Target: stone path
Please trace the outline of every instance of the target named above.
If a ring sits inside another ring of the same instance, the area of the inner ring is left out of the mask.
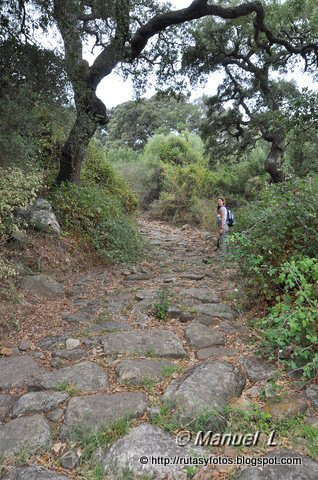
[[[261,390],[275,374],[276,366],[256,357],[249,340],[250,334],[242,319],[228,301],[227,291],[236,291],[235,275],[220,264],[203,232],[189,228],[177,229],[162,223],[140,221],[140,230],[151,246],[149,257],[138,267],[119,267],[113,279],[106,271],[95,270],[76,277],[70,288],[62,288],[42,277],[24,279],[24,288],[46,298],[67,295],[71,302],[70,311],[64,312],[61,320],[65,330],[60,334],[39,339],[35,349],[28,340],[12,349],[13,355],[0,360],[0,456],[3,460],[1,480],[138,479],[186,480],[192,472],[196,480],[227,478],[227,471],[211,466],[191,471],[189,467],[177,463],[166,465],[140,462],[140,457],[204,457],[221,452],[190,445],[177,446],[174,434],[166,432],[158,420],[168,412],[180,428],[189,428],[203,414],[210,412],[208,426],[222,432],[221,411],[229,404],[245,405],[257,397]],[[308,424],[317,425],[318,387],[313,385],[293,399],[277,404],[270,411],[284,418],[302,412],[308,414]],[[103,427],[119,425],[121,421],[130,422],[130,428],[107,446],[96,441],[90,454],[96,472],[89,471],[85,457],[85,442]],[[297,469],[279,467],[279,479],[318,478],[318,464],[304,457],[305,478]],[[231,478],[244,479],[275,479],[275,469],[268,467],[263,469],[238,469]],[[21,466],[21,455],[26,458],[27,466]],[[219,413],[211,416],[211,410]]]

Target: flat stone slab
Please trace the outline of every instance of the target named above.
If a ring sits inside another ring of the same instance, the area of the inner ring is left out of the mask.
[[[31,356],[25,355],[6,358],[0,358],[0,389],[7,389],[23,387],[28,387],[34,383],[34,379],[40,375],[44,370],[38,366],[38,365]]]
[[[122,476],[125,471],[129,470],[135,478],[148,478],[176,480],[186,480],[188,477],[186,471],[186,465],[171,464],[167,465],[151,464],[151,457],[174,458],[179,457],[198,456],[202,456],[202,451],[197,448],[193,448],[181,447],[176,444],[175,439],[165,432],[158,428],[146,423],[143,423],[135,428],[125,436],[113,444],[110,449],[103,451],[96,458],[102,465],[105,475],[115,475],[115,478],[123,478]],[[143,465],[140,460],[143,456],[149,461]]]
[[[202,280],[205,276],[205,273],[186,272],[185,272],[180,275],[180,278],[194,280],[198,281]]]
[[[41,375],[36,379],[35,388],[47,390],[50,389],[55,389],[62,385],[72,385],[84,392],[92,392],[106,389],[109,385],[108,376],[101,367],[91,362],[84,362],[67,367],[64,367],[54,371]]]
[[[24,467],[12,468],[9,473],[2,478],[2,480],[69,480],[69,477],[63,476],[65,475],[60,475],[43,467],[31,466],[33,467]]]
[[[30,392],[20,397],[14,405],[12,412],[12,416],[15,417],[26,413],[30,413],[47,412],[56,408],[59,404],[63,402],[69,398],[68,394],[64,392]]]
[[[143,273],[134,273],[136,274],[131,274],[125,277],[125,280],[128,281],[139,281],[150,280],[150,278],[149,274]]]
[[[56,281],[51,277],[39,274],[41,275],[27,275],[22,278],[22,288],[28,291],[32,294],[42,297],[54,299],[63,296],[65,291],[64,286]]]
[[[289,450],[278,452],[273,450],[266,458],[270,459],[273,457],[277,457],[279,463],[282,457],[301,458],[302,462],[300,465],[279,465],[271,464],[260,467],[252,466],[245,469],[240,472],[235,476],[235,480],[316,480],[318,477],[318,463],[303,455]]]
[[[220,329],[226,333],[231,334],[235,334],[237,333],[244,334],[249,332],[248,328],[245,325],[236,323],[236,322],[225,320],[219,324]]]
[[[76,349],[68,350],[64,349],[58,350],[53,350],[52,353],[52,357],[55,358],[59,358],[69,360],[78,360],[82,358],[86,357],[90,354],[87,350],[79,348],[74,348]]]
[[[184,377],[174,380],[163,395],[163,399],[169,403],[175,408],[182,421],[190,422],[208,410],[219,410],[229,403],[232,398],[240,396],[245,386],[245,378],[239,369],[225,362],[219,361],[210,361],[191,368],[186,372]]]
[[[210,304],[202,304],[194,305],[193,308],[196,311],[198,320],[208,326],[215,324],[216,319],[227,320],[234,320],[235,314],[231,308],[226,304],[220,304],[212,303]]]
[[[219,347],[209,347],[200,350],[196,352],[196,355],[199,360],[206,360],[206,359],[211,357],[232,356],[237,354],[237,352],[235,349]]]
[[[92,318],[93,314],[92,313],[80,311],[81,312],[66,314],[62,316],[63,321],[65,321],[68,323],[72,324],[76,324],[88,322]]]
[[[248,356],[244,356],[239,359],[240,364],[244,366],[248,379],[253,383],[266,380],[272,379],[278,369],[272,364],[268,362],[257,357]]]
[[[155,290],[151,289],[140,289],[135,293],[135,297],[137,301],[141,301],[147,299],[154,299],[156,296],[158,292],[158,291],[156,288]]]
[[[209,289],[203,288],[190,288],[186,289],[181,289],[178,293],[180,296],[185,298],[186,299],[195,300],[199,301],[203,303],[218,303],[219,301],[217,294]]]
[[[178,337],[171,330],[150,330],[146,331],[138,330],[121,333],[113,333],[103,337],[103,343],[105,355],[118,354],[140,354],[142,355],[149,354],[162,357],[181,358],[187,356]]]
[[[192,322],[187,326],[185,334],[190,346],[201,348],[218,345],[225,345],[226,338],[223,332],[221,332],[205,325],[197,322]]]
[[[109,321],[107,322],[99,323],[95,325],[90,327],[85,331],[90,335],[101,335],[107,333],[112,333],[118,331],[123,331],[130,330],[131,326],[127,323],[123,322]]]
[[[100,427],[109,425],[115,421],[126,416],[132,418],[140,417],[145,413],[147,406],[147,398],[145,394],[137,392],[121,392],[108,395],[100,395],[100,394],[83,397],[73,397],[69,402],[65,416],[65,423],[62,429],[62,435],[72,439],[88,432],[98,430]]]
[[[45,448],[51,446],[51,433],[49,424],[43,415],[32,415],[34,416],[22,417],[13,420],[0,427],[0,457],[7,457],[18,453],[22,451],[32,452],[40,448]]]
[[[165,361],[152,360],[144,359],[128,359],[120,362],[116,367],[116,372],[118,376],[118,382],[133,385],[141,385],[148,380],[152,380],[161,381],[165,376],[165,372],[167,367],[172,367],[175,365],[173,363]]]

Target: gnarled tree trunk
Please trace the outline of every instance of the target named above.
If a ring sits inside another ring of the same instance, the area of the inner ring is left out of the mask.
[[[68,181],[71,181],[78,184],[80,180],[80,173],[85,154],[86,149],[98,126],[107,124],[106,108],[103,103],[97,98],[95,92],[88,89],[88,94],[85,106],[82,101],[77,102],[77,117],[69,136],[60,153],[60,167],[56,182],[58,184]]]
[[[278,135],[268,134],[263,134],[264,139],[271,142],[271,147],[268,155],[265,161],[264,168],[265,166],[265,171],[269,173],[274,183],[279,183],[283,182],[285,178],[284,173],[282,169],[284,152],[285,146],[284,142],[285,136],[281,131]]]

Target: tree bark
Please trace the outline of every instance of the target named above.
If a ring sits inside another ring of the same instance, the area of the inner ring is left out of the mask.
[[[281,140],[273,140],[272,142],[270,151],[265,161],[265,171],[269,173],[274,183],[280,183],[284,181],[284,174],[282,170],[283,159],[284,151],[284,142]]]
[[[77,98],[76,102],[77,116],[75,122],[67,140],[62,149],[60,155],[60,169],[56,181],[56,185],[67,181],[71,181],[78,184],[80,181],[80,173],[85,154],[86,149],[98,126],[106,124],[108,120],[105,107],[101,100],[99,100],[95,93],[87,88],[89,94],[85,97]]]

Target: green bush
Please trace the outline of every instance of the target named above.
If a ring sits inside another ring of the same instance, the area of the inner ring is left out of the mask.
[[[316,375],[318,368],[318,332],[317,328],[318,322],[318,258],[300,257],[284,263],[280,268],[277,284],[284,292],[277,297],[277,303],[269,309],[269,314],[257,322],[257,326],[262,332],[261,350],[276,357],[280,355],[291,369],[304,368],[304,374],[307,378]]]
[[[144,153],[145,157],[149,157],[154,161],[158,161],[178,165],[185,165],[191,163],[204,163],[203,154],[204,147],[201,139],[197,135],[184,133],[183,135],[178,135],[168,134],[170,135],[159,134],[155,135],[150,139],[145,147]]]
[[[122,176],[119,175],[108,160],[107,158],[105,149],[94,140],[90,142],[90,143],[86,152],[85,159],[81,175],[82,183],[84,185],[91,186],[98,185],[100,188],[105,189],[106,194],[110,194],[116,198],[125,210],[127,212],[132,212],[136,210],[138,202],[136,197]]]
[[[236,225],[238,232],[231,236],[233,243],[232,251],[239,262],[244,273],[252,276],[263,287],[270,286],[275,296],[275,288],[272,280],[283,262],[290,260],[292,256],[299,254],[305,256],[314,257],[318,255],[318,237],[317,233],[318,215],[318,176],[292,180],[278,185],[270,185],[265,188],[257,201],[249,203],[247,207],[241,209]],[[269,288],[268,294],[272,293]]]
[[[11,232],[18,229],[19,221],[14,215],[16,211],[26,206],[35,198],[38,191],[42,186],[43,178],[43,173],[30,167],[30,171],[12,167],[4,168],[0,167],[0,176],[1,180],[0,189],[0,236],[6,235],[10,235]]]
[[[69,232],[77,234],[82,240],[92,246],[102,258],[112,261],[128,262],[137,258],[141,251],[141,240],[134,223],[125,211],[120,198],[114,194],[109,192],[97,185],[92,184],[84,186],[80,186],[72,184],[64,184],[53,192],[51,196],[51,200],[57,215],[64,229]]]

